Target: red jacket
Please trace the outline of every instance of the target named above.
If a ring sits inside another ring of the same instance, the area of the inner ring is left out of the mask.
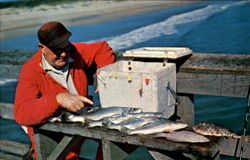
[[[56,94],[62,92],[70,92],[50,76],[41,66],[42,62],[41,50],[38,50],[36,54],[28,61],[23,65],[16,90],[16,93],[14,105],[14,115],[15,119],[19,124],[23,125],[28,126],[28,134],[31,140],[33,148],[35,149],[34,142],[34,133],[32,125],[40,124],[47,121],[47,119],[54,115],[60,107],[56,100]],[[113,51],[104,40],[103,42],[91,43],[92,44],[78,43],[73,43],[76,49],[76,53],[71,53],[70,56],[75,62],[70,63],[69,73],[71,74],[75,87],[79,95],[87,96],[88,81],[87,79],[86,72],[87,68],[91,66],[94,62],[97,66],[98,69],[114,62],[115,58]]]

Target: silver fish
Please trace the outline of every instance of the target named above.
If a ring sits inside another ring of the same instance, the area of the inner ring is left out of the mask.
[[[154,117],[144,117],[142,118],[136,118],[123,121],[117,124],[111,123],[111,122],[107,124],[107,128],[112,129],[116,129],[123,132],[123,130],[134,129],[141,127],[149,123],[155,122],[156,121],[160,119],[158,117],[158,119]]]
[[[118,115],[110,117],[107,117],[103,119],[103,123],[110,123],[110,122],[114,124],[117,124],[124,121],[133,119],[137,118],[146,117],[159,117],[159,118],[163,117],[163,114],[158,112],[142,112],[140,113],[130,113],[123,115]]]
[[[48,119],[48,122],[54,123],[55,122],[62,122],[61,119],[61,117],[59,116],[55,117],[52,117]]]
[[[50,122],[78,122],[85,123],[85,118],[83,116],[74,114],[66,111],[63,111],[61,114],[55,117],[52,117],[47,120]]]
[[[173,131],[175,132],[165,133],[159,133],[153,136],[156,137],[162,137],[175,142],[180,142],[197,143],[205,143],[211,141],[208,138],[202,135],[198,134],[194,132],[188,131]]]
[[[191,128],[195,131],[195,132],[203,135],[214,136],[233,137],[231,138],[241,138],[241,136],[239,136],[234,133],[228,129],[221,126],[216,125],[212,123],[207,122],[203,122]]]
[[[130,115],[137,118],[144,117],[157,117],[162,118],[163,116],[163,114],[159,112],[142,112],[140,113],[129,113],[129,115]]]
[[[177,130],[182,129],[188,126],[187,124],[181,122],[171,121],[166,119],[166,120],[155,121],[155,122],[144,125],[143,127],[132,130],[127,130],[126,133],[130,135],[135,134],[150,134],[162,132],[169,132]]]
[[[102,127],[103,126],[103,122],[100,120],[98,121],[91,121],[86,125],[89,127]]]
[[[124,115],[116,115],[108,117],[106,117],[101,120],[104,125],[111,124],[109,123],[117,124],[123,121],[124,121],[128,120],[132,118],[133,117],[129,115],[131,114],[128,114]]]
[[[70,113],[71,112],[62,112],[61,117],[61,121],[64,122],[78,122],[85,123],[85,118],[83,116]]]
[[[138,113],[142,112],[142,109],[141,108],[137,108],[121,107],[110,107],[106,108],[103,108],[97,109],[93,111],[87,113],[83,115],[86,119],[91,120],[95,120],[95,121],[103,119],[103,118],[112,116],[117,115],[125,115],[129,113]]]

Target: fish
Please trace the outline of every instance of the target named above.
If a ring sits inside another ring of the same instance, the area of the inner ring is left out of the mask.
[[[85,122],[85,118],[83,116],[74,114],[70,112],[64,111],[62,111],[61,114],[60,114],[57,116],[49,118],[48,121],[49,122],[53,123],[54,122],[80,122],[84,124]]]
[[[89,128],[96,127],[103,127],[103,123],[100,119],[99,121],[90,121],[90,122],[86,124]]]
[[[234,133],[228,129],[222,126],[217,125],[209,122],[203,122],[199,124],[192,127],[193,130],[197,133],[204,135],[212,136],[225,137],[230,137],[234,138],[239,139],[242,137],[240,136],[239,136],[235,133]]]
[[[52,123],[57,122],[62,122],[61,119],[61,117],[59,116],[54,116],[56,117],[52,117],[48,119],[48,122]]]
[[[140,118],[141,117],[157,117],[162,118],[163,116],[164,115],[160,112],[143,112],[139,113],[131,113],[127,114],[130,115],[134,117]]]
[[[157,133],[157,134],[153,136],[156,137],[162,137],[167,139],[168,140],[176,142],[180,142],[197,143],[205,143],[211,141],[206,137],[204,136],[191,131],[187,131],[183,130],[184,131],[175,131],[168,133]]]
[[[133,117],[133,115],[128,117],[126,117],[126,115],[134,113],[141,113],[143,109],[139,108],[119,107],[110,107],[108,108],[96,108],[88,111],[88,112],[81,114],[75,114],[70,112],[64,111],[62,111],[60,115],[52,118],[48,119],[49,122],[79,122],[84,123],[91,126],[92,127],[97,125],[98,123],[98,126],[102,126],[100,119],[101,120],[105,118],[112,119],[113,119],[117,121],[122,121],[129,118],[129,117]],[[96,122],[91,123],[89,122],[94,121]],[[119,118],[117,117],[118,115],[119,117]]]
[[[61,116],[61,122],[80,122],[84,124],[85,122],[85,118],[83,116],[74,114],[69,112],[64,111],[60,116]]]
[[[154,117],[158,118],[156,117],[162,118],[163,116],[163,114],[159,112],[143,112],[139,113],[130,113],[123,115],[118,115],[104,118],[103,120],[102,118],[104,124],[105,123],[110,123],[117,124],[124,121],[133,119],[137,118],[146,117]]]
[[[115,129],[120,131],[123,132],[123,130],[134,129],[141,127],[149,123],[151,123],[159,120],[159,118],[151,117],[145,117],[141,118],[136,118],[123,121],[117,124],[115,124],[111,122],[106,125],[107,128],[110,129]]]
[[[130,125],[127,123],[132,123],[132,126],[137,126],[133,123],[137,122],[138,126],[141,121],[142,124],[147,123],[145,122],[150,120],[148,118],[154,119],[157,118],[162,117],[162,113],[156,112],[142,112],[140,113],[130,113],[123,115],[124,114],[120,115],[120,114],[107,117],[104,117],[103,119],[96,121],[91,121],[86,124],[89,127],[102,127],[104,126],[105,128],[121,130],[121,129],[125,124]],[[147,119],[138,119],[142,117],[144,117]],[[149,116],[151,117],[146,117]]]
[[[141,135],[157,133],[162,132],[170,132],[181,129],[186,128],[188,125],[182,122],[173,121],[165,119],[166,120],[161,120],[150,123],[145,125],[140,128],[129,130],[128,130],[125,132],[129,135],[137,134]]]
[[[102,108],[94,110],[85,114],[83,114],[84,118],[91,121],[92,120],[97,121],[103,119],[103,118],[112,116],[117,115],[125,115],[129,113],[138,113],[142,112],[142,109],[141,108],[137,108],[121,107],[109,107],[107,108]]]

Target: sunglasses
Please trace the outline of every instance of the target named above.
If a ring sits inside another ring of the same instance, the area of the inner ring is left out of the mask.
[[[59,56],[64,52],[69,53],[72,49],[72,45],[70,44],[65,47],[63,48],[53,48],[51,49],[53,53],[57,55],[58,56]]]

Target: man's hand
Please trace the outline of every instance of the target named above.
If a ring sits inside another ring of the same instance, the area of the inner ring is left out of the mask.
[[[87,103],[93,105],[93,102],[87,98],[83,96],[74,94],[64,93],[58,93],[56,97],[57,102],[63,107],[67,109],[68,110],[75,112],[82,109],[84,107],[84,103]]]

